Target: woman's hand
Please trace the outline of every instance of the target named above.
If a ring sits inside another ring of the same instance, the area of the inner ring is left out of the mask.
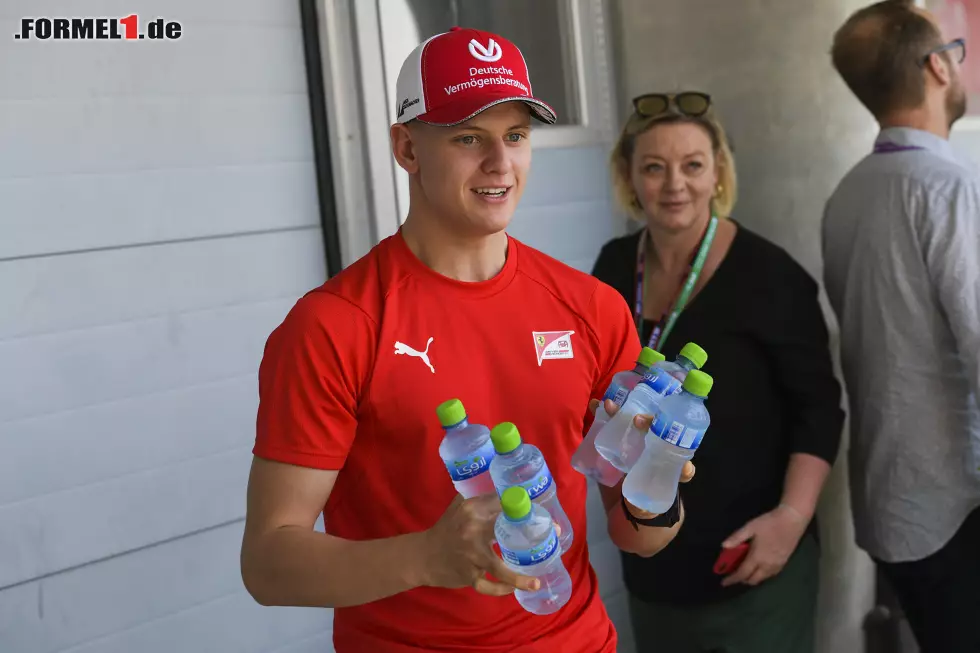
[[[737,570],[723,579],[722,586],[728,586],[738,583],[743,583],[754,586],[779,573],[795,550],[808,525],[801,515],[790,506],[780,505],[779,507],[752,520],[732,535],[723,543],[723,547],[728,548],[734,547],[747,540],[751,540],[749,553]]]

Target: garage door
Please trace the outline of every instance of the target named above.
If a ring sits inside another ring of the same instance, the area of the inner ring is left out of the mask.
[[[269,0],[175,1],[125,4],[104,0],[83,3],[86,17],[118,16],[143,8],[141,22],[160,16],[181,23],[181,38],[165,42],[9,39],[40,8],[27,0],[5,0],[0,7],[0,372],[0,650],[6,653],[213,652],[329,651],[329,611],[260,609],[244,591],[237,564],[256,404],[256,372],[265,340],[299,295],[325,278],[298,3]],[[45,3],[53,18],[83,12],[76,3]]]

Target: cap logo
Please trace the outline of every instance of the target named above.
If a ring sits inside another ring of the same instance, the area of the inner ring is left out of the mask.
[[[398,108],[397,117],[400,118],[404,115],[407,108],[411,106],[419,103],[420,99],[416,98],[412,100],[406,98],[401,104]]]
[[[471,39],[469,43],[469,51],[472,56],[480,61],[489,62],[494,62],[499,60],[502,56],[502,48],[493,38],[489,39],[487,47],[485,47],[475,39]]]

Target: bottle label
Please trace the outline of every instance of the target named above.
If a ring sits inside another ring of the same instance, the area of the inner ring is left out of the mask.
[[[682,387],[680,381],[664,370],[660,368],[654,368],[644,375],[644,379],[658,395],[665,397],[680,391]]]
[[[557,553],[560,549],[559,541],[557,537],[555,529],[551,528],[549,536],[545,541],[538,545],[527,550],[516,550],[508,549],[500,543],[500,548],[503,559],[510,564],[518,566],[529,566],[538,564],[544,562]]]
[[[614,383],[612,383],[601,400],[604,402],[608,399],[611,399],[617,406],[622,407],[629,393],[628,389],[621,385]]]
[[[495,455],[495,451],[492,442],[488,440],[487,442],[471,455],[463,459],[446,461],[446,466],[453,481],[465,481],[489,470],[489,466]]]
[[[691,449],[696,449],[699,445],[704,434],[704,430],[687,427],[682,423],[677,421],[668,421],[661,411],[651,428],[652,433],[666,442],[682,448]]]
[[[551,487],[553,480],[551,473],[546,464],[544,464],[539,472],[536,476],[529,480],[519,484],[527,490],[529,498],[533,501]]]

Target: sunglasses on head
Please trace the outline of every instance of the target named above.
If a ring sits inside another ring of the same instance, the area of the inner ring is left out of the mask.
[[[682,115],[692,117],[701,117],[711,108],[711,98],[709,94],[698,92],[682,92],[674,94],[655,93],[642,95],[633,99],[634,110],[640,117],[652,117],[668,113],[673,110]]]

